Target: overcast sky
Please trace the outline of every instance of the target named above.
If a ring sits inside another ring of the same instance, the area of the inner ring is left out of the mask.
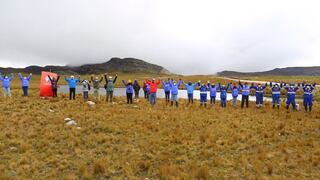
[[[104,62],[113,57],[132,57],[141,59],[163,66],[173,72],[187,74],[209,74],[224,70],[255,71],[260,71],[272,69],[276,67],[320,65],[320,5],[317,1],[273,0],[259,1],[253,0],[114,0],[0,0],[0,67],[24,67],[30,65],[64,65],[68,64],[75,65],[90,63]]]

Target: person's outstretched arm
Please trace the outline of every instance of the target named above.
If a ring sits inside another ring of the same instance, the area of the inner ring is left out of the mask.
[[[21,73],[19,71],[18,75],[21,80],[23,80],[23,77]]]
[[[116,83],[117,77],[117,75],[116,75],[114,80],[113,83]]]
[[[182,83],[182,80],[180,79],[177,85],[178,89]]]
[[[123,85],[124,85],[126,88],[127,84],[125,80],[122,80]]]
[[[101,77],[99,82],[101,83],[103,81],[103,77]]]
[[[28,79],[29,82],[32,76],[32,73],[30,73],[27,79]]]
[[[94,79],[92,75],[91,77],[91,81],[94,82]]]
[[[57,84],[60,78],[60,76],[57,76],[57,78],[56,82]]]
[[[163,79],[161,82],[162,82],[163,87],[165,87],[165,83]]]
[[[2,74],[0,72],[0,80],[3,80]]]
[[[159,80],[155,83],[158,85],[160,84],[160,79],[157,79]]]
[[[14,73],[11,73],[11,77],[9,78],[10,82],[14,77]]]
[[[108,83],[107,74],[104,74],[104,76],[106,84]]]
[[[52,81],[52,80],[49,74],[48,77],[50,81],[51,83]]]

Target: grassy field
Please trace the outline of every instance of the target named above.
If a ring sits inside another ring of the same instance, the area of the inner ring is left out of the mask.
[[[193,106],[187,106],[185,100],[181,100],[180,108],[166,106],[164,100],[159,100],[156,108],[151,108],[143,98],[131,106],[126,105],[123,97],[116,97],[115,104],[108,104],[104,102],[98,102],[92,109],[83,102],[79,94],[76,101],[68,101],[66,95],[62,95],[57,99],[42,99],[38,97],[38,91],[37,87],[32,87],[29,98],[20,97],[20,90],[13,90],[14,97],[10,99],[0,98],[2,109],[0,116],[0,179],[146,179],[265,179],[320,179],[320,104],[316,102],[312,113],[296,112],[288,112],[282,108],[280,111],[272,109],[269,102],[263,109],[256,109],[252,102],[249,109],[233,109],[229,103],[227,109],[222,109],[217,105],[207,109],[199,107],[199,101]],[[75,126],[65,126],[64,119],[68,117],[74,119],[79,124]]]

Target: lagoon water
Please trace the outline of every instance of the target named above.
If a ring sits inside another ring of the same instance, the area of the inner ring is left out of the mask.
[[[126,89],[124,88],[115,88],[114,91],[114,96],[126,96]],[[66,85],[61,85],[59,89],[58,90],[59,93],[69,93],[69,87]],[[178,97],[183,99],[187,99],[187,91],[185,90],[179,90]],[[163,89],[158,89],[157,94],[157,98],[165,98],[165,94]],[[194,93],[194,99],[200,100],[200,92],[199,90],[195,90]],[[100,95],[106,95],[106,91],[104,88],[100,88],[99,91]],[[82,93],[82,86],[77,86],[76,91],[76,93]],[[249,96],[249,101],[256,101],[256,97],[254,96]],[[232,98],[232,94],[230,93],[228,93],[227,98],[227,100],[231,100]],[[143,90],[141,89],[139,93],[139,96],[142,97],[144,96]],[[217,96],[216,100],[220,100],[220,94],[221,93],[217,92]],[[272,99],[268,97],[264,97],[264,100],[267,101],[271,101]],[[242,97],[240,93],[237,100],[241,100]],[[91,91],[88,93],[92,94],[93,92],[92,88]],[[209,94],[210,94],[208,91],[208,99],[210,99],[210,98]]]

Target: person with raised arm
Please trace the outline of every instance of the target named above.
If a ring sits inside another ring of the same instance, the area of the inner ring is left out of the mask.
[[[188,104],[193,104],[194,102],[194,98],[193,96],[194,90],[197,85],[197,83],[193,83],[190,81],[187,83],[186,84],[183,80],[183,83],[187,91],[188,100]]]
[[[249,105],[249,103],[250,87],[246,81],[243,86],[243,84],[242,84],[240,80],[239,81],[239,85],[242,91],[242,95],[241,106],[241,108],[243,108],[245,103],[246,105],[247,109]]]
[[[139,84],[138,80],[134,80],[133,87],[135,95],[135,99],[139,99],[139,93],[141,88]]]
[[[77,79],[76,80],[72,74],[70,77],[71,78],[64,77],[66,78],[64,78],[67,83],[68,83],[69,87],[69,99],[71,100],[75,100],[76,88],[77,83],[80,82],[80,77],[79,75]]]
[[[22,84],[23,96],[26,97],[28,96],[28,93],[29,83],[31,79],[32,75],[32,73],[30,73],[28,77],[24,76],[23,77],[21,73],[18,73],[20,79]]]
[[[240,85],[237,86],[235,82],[232,86],[232,83],[230,83],[229,88],[230,88],[232,92],[233,102],[232,100],[233,106],[235,109],[237,106],[237,100],[239,93],[240,89]]]
[[[5,74],[4,76],[4,78],[0,72],[0,80],[2,81],[2,85],[4,96],[5,97],[11,97],[11,82],[14,77],[14,75],[12,72],[10,77],[7,77],[9,76]]]
[[[150,89],[150,85],[145,82],[144,83],[143,88],[144,94],[144,98],[148,100],[149,102]]]
[[[210,93],[210,103],[211,105],[215,104],[216,100],[216,96],[218,88],[219,87],[214,84],[213,82],[211,85],[209,80],[208,82],[208,86]]]
[[[203,107],[201,106],[207,107],[207,91],[209,90],[208,86],[204,83],[201,84],[201,82],[199,79],[198,84],[200,92],[200,106]]]
[[[177,84],[177,82],[172,80],[168,80],[168,82],[170,86],[171,96],[171,106],[173,106],[174,102],[177,108],[178,106],[178,96],[179,88],[182,83],[182,82],[181,78]]]
[[[112,76],[108,76],[107,78],[107,74],[104,75],[105,81],[106,85],[105,83],[104,87],[106,90],[106,101],[109,102],[113,102],[113,97],[114,87],[117,79],[117,75],[116,73],[114,80]]]
[[[89,97],[89,92],[91,89],[90,82],[88,80],[84,80],[80,83],[82,83],[83,97],[83,98],[85,102],[88,101]]]
[[[272,91],[272,104],[274,109],[276,105],[279,110],[280,108],[280,92],[282,87],[282,83],[279,85],[278,83],[274,83],[270,82],[270,86]]]
[[[93,74],[91,77],[91,81],[93,85],[94,93],[94,95],[95,99],[99,101],[100,99],[99,91],[100,87],[100,83],[103,81],[103,77],[101,77],[100,80],[98,76],[97,75],[94,79]]]
[[[52,97],[57,97],[58,82],[60,78],[60,76],[57,76],[57,78],[53,77],[51,78],[48,74],[48,77],[51,83],[52,93]]]
[[[293,84],[295,83],[290,84],[290,87],[288,84],[284,83],[284,88],[287,92],[287,99],[286,104],[286,108],[288,111],[291,104],[294,111],[297,110],[295,98],[296,98],[296,92],[299,90],[300,84],[299,82],[298,85]]]
[[[170,81],[169,77],[167,82],[166,82],[163,80],[161,81],[164,89],[166,103],[169,103],[170,101],[170,91],[171,87],[169,81]]]
[[[230,86],[230,84],[225,85],[221,85],[219,82],[218,85],[219,88],[218,88],[220,92],[220,96],[221,106],[222,108],[226,108],[227,102],[227,95],[228,89]]]
[[[256,102],[256,106],[257,108],[261,108],[263,105],[264,90],[267,86],[267,82],[266,84],[262,86],[261,83],[258,83],[256,87],[253,82],[250,88],[251,89],[255,89]]]
[[[128,80],[128,82],[127,82],[124,80],[122,80],[122,82],[126,89],[127,103],[128,104],[132,104],[133,102],[133,94],[134,90],[133,87],[132,80]]]
[[[307,83],[308,84],[302,83],[302,88],[304,92],[303,101],[303,103],[305,110],[306,113],[309,109],[310,113],[312,111],[313,101],[313,90],[315,89],[316,83],[311,84]]]
[[[152,80],[153,81],[145,80],[145,81],[150,87],[150,95],[149,100],[151,105],[154,106],[156,103],[156,96],[158,85],[161,83],[160,78],[156,81],[154,77]]]

